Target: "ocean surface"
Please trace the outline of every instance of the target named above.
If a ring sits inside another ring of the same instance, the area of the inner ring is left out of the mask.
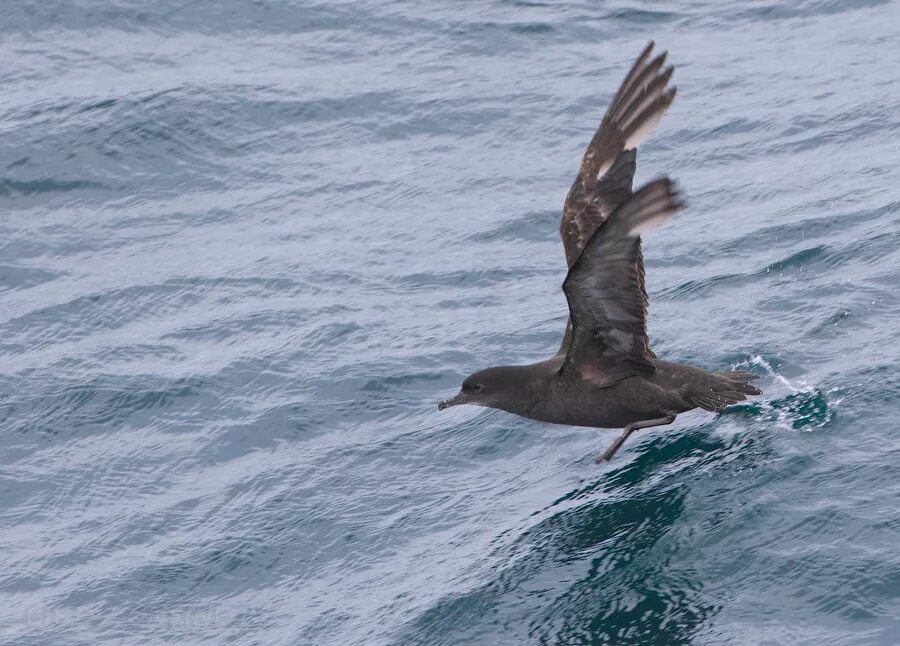
[[[520,645],[657,644],[897,645],[900,634],[900,3],[874,0],[718,1],[286,1],[6,0],[0,22],[0,644]],[[679,96],[656,132],[639,151],[636,185],[666,173],[679,181],[690,207],[645,237],[652,346],[663,359],[758,372],[764,395],[720,415],[691,411],[670,426],[637,432],[609,465],[592,462],[618,431],[552,426],[478,408],[436,409],[468,373],[486,366],[537,361],[555,352],[565,323],[564,258],[557,232],[560,210],[583,150],[631,61],[650,38],[671,54]]]

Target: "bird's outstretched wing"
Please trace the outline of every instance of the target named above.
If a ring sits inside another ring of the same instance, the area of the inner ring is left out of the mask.
[[[578,174],[566,198],[560,225],[560,232],[569,268],[576,261],[587,241],[618,205],[631,197],[637,147],[651,132],[674,99],[676,88],[667,86],[674,69],[671,65],[663,69],[666,52],[650,60],[654,42],[649,42],[623,81],[584,154]],[[571,326],[569,322],[559,353],[565,353],[571,339]],[[643,262],[639,251],[637,256],[638,272],[643,277]]]
[[[683,206],[670,179],[664,178],[645,185],[608,217],[586,243],[581,254],[570,268],[562,287],[568,302],[572,327],[572,339],[560,372],[578,372],[582,377],[600,386],[607,386],[624,377],[654,371],[646,330],[647,303],[643,285],[643,266],[639,263],[640,233],[661,223]]]

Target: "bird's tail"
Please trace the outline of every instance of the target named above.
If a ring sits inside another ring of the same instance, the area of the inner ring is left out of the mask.
[[[688,397],[688,401],[694,405],[709,411],[718,411],[731,404],[745,400],[748,395],[758,395],[762,392],[751,383],[760,375],[744,371],[708,372],[710,378],[705,387],[693,393]]]

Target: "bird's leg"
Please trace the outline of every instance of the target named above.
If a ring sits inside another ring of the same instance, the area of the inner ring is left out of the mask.
[[[605,460],[606,461],[610,460],[634,430],[670,424],[675,420],[676,414],[670,413],[664,417],[648,420],[644,420],[627,425],[620,435],[601,456],[594,461],[598,464]]]

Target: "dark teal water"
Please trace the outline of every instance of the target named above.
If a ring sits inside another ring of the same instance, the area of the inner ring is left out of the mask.
[[[871,0],[796,1],[432,2],[31,0],[3,3],[0,34],[0,644],[18,644],[899,644],[900,636],[900,3]],[[639,432],[609,466],[591,462],[615,432],[550,426],[480,409],[435,408],[475,368],[543,359],[557,347],[565,319],[563,252],[556,231],[560,209],[584,148],[626,68],[650,37],[672,53],[680,96],[639,157],[638,183],[667,172],[681,183],[691,207],[645,239],[652,346],[665,359],[759,372],[765,395],[727,415],[686,413],[673,426]]]

